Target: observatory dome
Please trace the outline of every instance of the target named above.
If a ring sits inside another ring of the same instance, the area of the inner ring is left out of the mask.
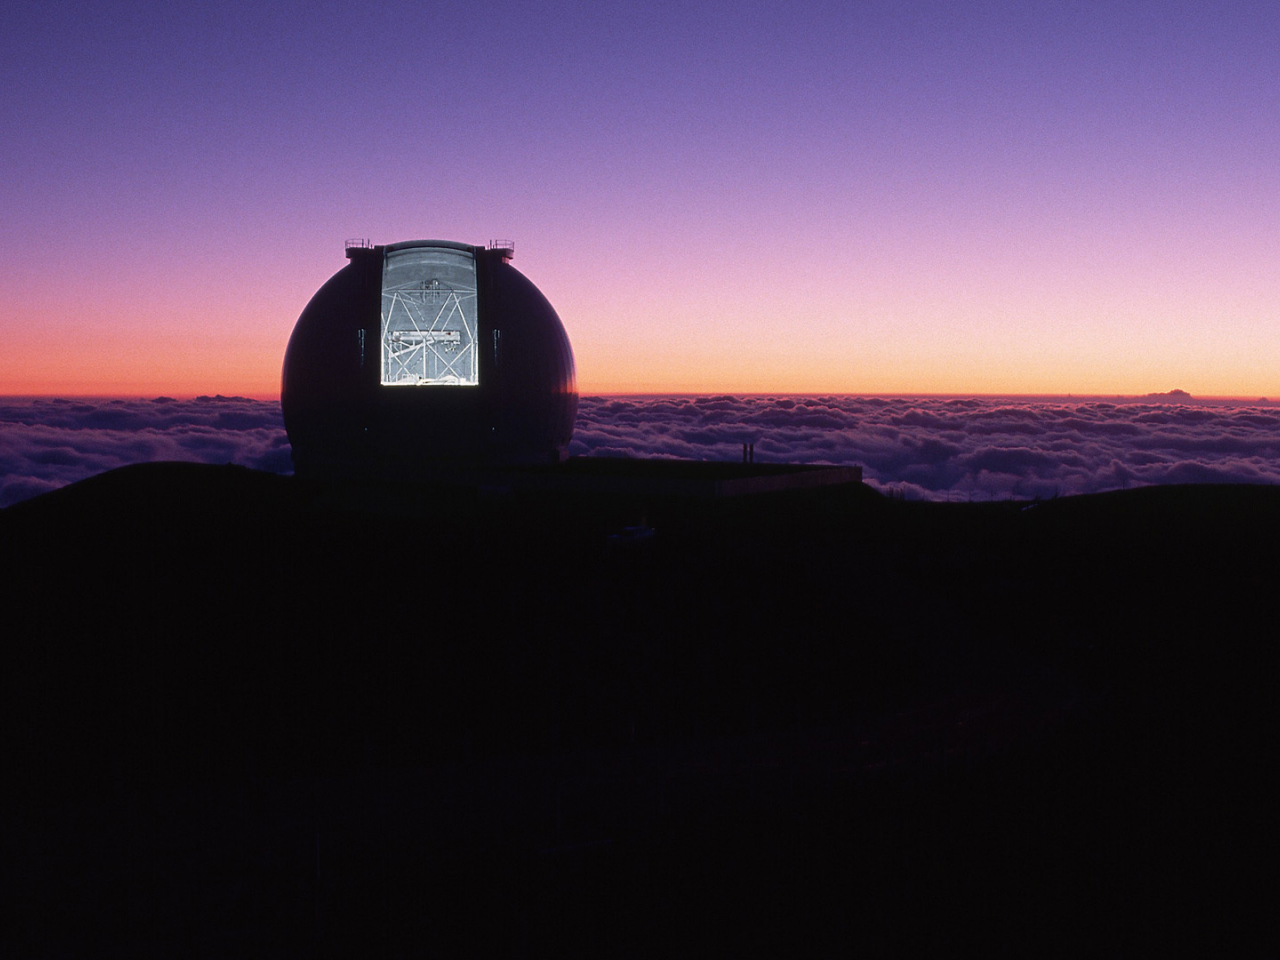
[[[296,471],[301,475],[368,475],[407,478],[427,467],[452,463],[506,465],[556,462],[571,440],[578,401],[574,361],[568,337],[555,310],[534,284],[511,266],[512,244],[498,243],[483,247],[430,239],[377,246],[359,240],[347,243],[348,264],[322,286],[304,309],[291,336],[284,359],[281,402]]]

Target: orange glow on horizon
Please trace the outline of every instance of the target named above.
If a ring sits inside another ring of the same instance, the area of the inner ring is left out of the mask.
[[[1239,319],[1229,330],[1199,323],[1197,317],[1211,310],[1211,298],[1187,308],[1159,298],[1125,301],[1051,296],[1038,290],[994,308],[977,297],[950,298],[946,284],[927,294],[896,289],[865,294],[848,283],[796,294],[783,311],[775,297],[751,299],[748,274],[715,288],[685,278],[693,292],[685,296],[675,280],[655,280],[661,294],[653,302],[679,306],[654,312],[651,303],[627,295],[634,276],[603,279],[536,265],[528,272],[555,304],[572,339],[581,394],[788,394],[1000,396],[1142,396],[1181,388],[1194,396],[1257,398],[1280,394],[1272,358],[1274,338],[1262,297],[1237,305]],[[278,399],[281,365],[293,324],[318,282],[310,275],[267,289],[210,287],[201,299],[156,301],[145,314],[125,289],[95,298],[51,285],[60,300],[12,302],[2,312],[24,322],[10,325],[0,360],[0,393],[11,396],[184,397],[215,395]],[[658,277],[663,264],[654,263],[649,276]],[[1041,298],[1055,307],[1035,310]]]

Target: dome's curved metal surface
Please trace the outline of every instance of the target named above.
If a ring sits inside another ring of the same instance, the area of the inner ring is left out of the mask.
[[[511,252],[444,241],[414,241],[383,246],[348,248],[350,263],[324,284],[303,310],[286,349],[282,380],[282,408],[298,474],[373,475],[409,478],[425,467],[448,463],[505,465],[555,462],[571,440],[578,399],[574,361],[569,341],[558,315],[536,286],[506,262]]]

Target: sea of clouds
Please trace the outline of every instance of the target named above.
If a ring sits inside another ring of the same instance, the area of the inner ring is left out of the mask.
[[[581,455],[741,460],[743,443],[753,443],[756,461],[862,465],[869,484],[920,499],[993,499],[1051,497],[1147,484],[1203,482],[1275,483],[1280,480],[1280,404],[1197,400],[1176,393],[1135,399],[921,398],[741,396],[687,397],[583,397],[570,454]],[[293,469],[278,402],[202,396],[193,400],[0,400],[0,507],[113,468],[135,462],[172,460],[235,464],[285,474]]]
[[[0,508],[75,481],[127,464],[156,461],[188,461],[219,464],[232,463],[274,472],[292,472],[292,461],[278,402],[255,401],[242,398],[202,397],[192,400],[68,400],[64,399],[0,400]]]

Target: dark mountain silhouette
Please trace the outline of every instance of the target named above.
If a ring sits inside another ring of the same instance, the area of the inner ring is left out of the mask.
[[[1085,948],[1223,947],[1259,929],[1265,887],[1246,879],[1271,869],[1256,838],[1267,820],[1273,671],[1271,615],[1280,490],[1251,486],[1157,487],[1028,503],[936,504],[887,500],[859,485],[730,498],[539,492],[500,485],[326,489],[244,468],[155,463],[113,471],[0,511],[4,629],[4,899],[17,920],[4,935],[19,954],[227,954],[616,953],[774,946],[808,954],[824,946],[957,950],[972,945],[1073,953]]]

